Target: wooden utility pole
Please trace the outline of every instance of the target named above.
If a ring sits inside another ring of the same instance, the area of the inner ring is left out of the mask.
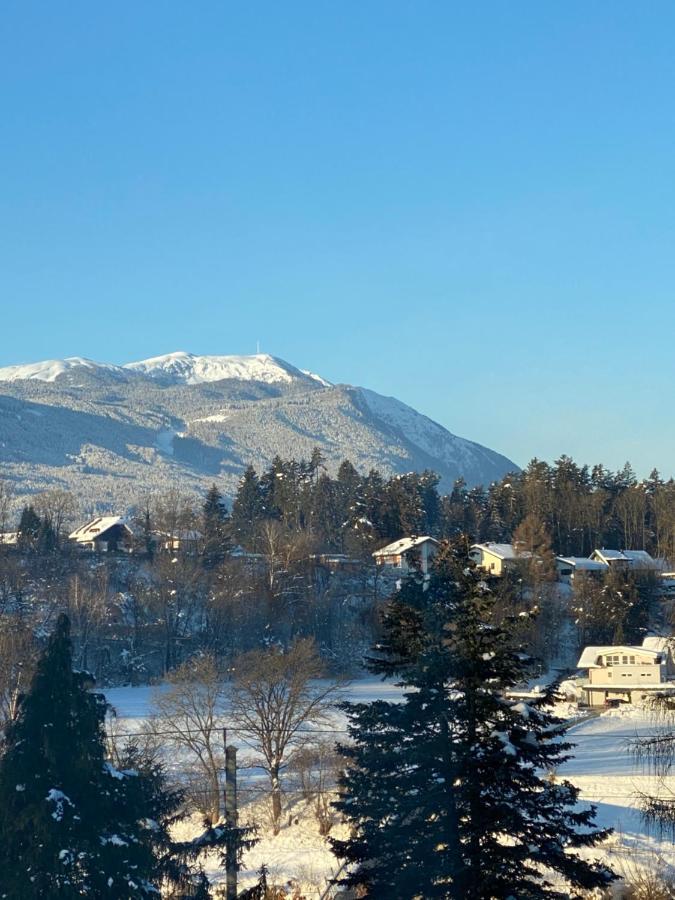
[[[234,833],[238,823],[236,747],[225,744],[226,770],[226,778],[224,795],[225,805],[225,818],[226,826]],[[227,845],[226,852],[226,900],[236,900],[237,892],[237,841],[234,835]],[[224,729],[223,735],[226,742],[226,733]]]

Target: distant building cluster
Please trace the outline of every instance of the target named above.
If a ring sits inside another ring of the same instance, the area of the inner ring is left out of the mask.
[[[675,580],[675,575],[666,559],[655,559],[646,550],[618,550],[603,548],[595,549],[589,557],[555,557],[557,580],[571,585],[577,576],[603,576],[611,570],[630,570],[636,572],[651,572],[666,581]],[[477,566],[495,576],[502,576],[511,567],[524,560],[531,559],[533,555],[527,551],[521,551],[511,543],[486,542],[472,545],[470,555]]]

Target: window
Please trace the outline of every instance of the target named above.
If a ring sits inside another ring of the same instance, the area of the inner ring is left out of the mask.
[[[622,663],[623,665],[627,665],[628,663],[628,657],[627,655],[623,655],[622,658]]]
[[[633,665],[635,664],[635,656],[633,655],[632,654],[629,658],[630,664]]]

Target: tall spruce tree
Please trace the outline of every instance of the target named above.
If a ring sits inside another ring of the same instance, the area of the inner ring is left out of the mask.
[[[574,850],[599,844],[610,832],[593,828],[594,810],[576,809],[578,791],[571,783],[546,777],[569,756],[570,744],[561,739],[561,722],[547,711],[551,693],[527,704],[509,700],[504,691],[526,678],[529,664],[512,639],[513,622],[498,627],[490,620],[494,598],[483,578],[469,562],[466,542],[456,543],[443,551],[428,585],[413,575],[391,602],[384,618],[385,639],[368,665],[372,672],[395,678],[404,689],[402,701],[346,705],[353,744],[340,748],[349,763],[341,780],[337,807],[354,827],[351,838],[332,841],[335,853],[351,866],[343,884],[365,888],[365,896],[398,900],[449,898],[453,900],[487,900],[491,898],[569,898],[571,893],[557,890],[551,880],[552,872],[574,888],[604,887],[614,877],[600,862],[583,860]]]
[[[265,498],[258,476],[253,466],[249,464],[241,480],[232,507],[231,522],[233,538],[250,550],[256,550],[256,539],[260,524],[266,515]]]
[[[20,545],[23,549],[32,548],[36,546],[40,533],[42,522],[39,516],[32,505],[26,505],[22,511],[18,528],[19,541]]]
[[[194,897],[209,897],[206,879],[196,860],[206,850],[224,846],[227,840],[240,837],[221,827],[209,829],[195,841],[175,844],[168,831],[177,818],[182,795],[167,788],[161,767],[144,761],[132,747],[127,750],[123,768],[114,767],[106,756],[103,725],[107,704],[102,696],[87,689],[90,676],[73,672],[68,618],[61,616],[39,663],[29,692],[23,699],[17,719],[7,729],[4,753],[0,761],[0,896],[13,900],[66,899],[87,897],[115,900],[157,897],[161,886],[189,886]]]
[[[204,534],[204,545],[203,558],[205,565],[212,566],[220,562],[225,558],[230,542],[230,522],[226,507],[221,493],[214,483],[207,493],[202,511]]]

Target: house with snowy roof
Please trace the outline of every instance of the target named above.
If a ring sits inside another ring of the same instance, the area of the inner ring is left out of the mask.
[[[519,562],[532,556],[528,551],[519,551],[510,543],[486,542],[472,545],[470,549],[469,556],[476,566],[493,575],[500,576],[504,574],[507,568]]]
[[[630,569],[634,571],[652,571],[658,574],[666,569],[668,565],[666,561],[661,559],[655,559],[645,550],[617,550],[604,548],[594,550],[590,557],[590,559],[601,563],[611,569]]]
[[[133,533],[123,516],[99,516],[79,527],[69,535],[69,539],[82,548],[98,552],[131,551]]]
[[[428,574],[431,563],[438,550],[439,542],[430,536],[413,536],[400,539],[372,553],[376,565],[396,569],[405,574],[412,571],[421,571],[424,575]]]
[[[672,653],[672,639],[651,636],[645,638],[641,646],[623,645],[589,646],[584,649],[577,664],[578,668],[587,671],[588,675],[581,685],[585,700],[592,707],[602,706],[613,700],[628,703],[640,702],[651,694],[671,687],[675,689],[675,670]]]
[[[572,584],[577,577],[590,577],[601,578],[608,570],[608,565],[597,560],[581,557],[556,557],[556,568],[558,581],[569,584]]]
[[[194,529],[180,529],[173,531],[165,531],[157,530],[152,532],[152,538],[156,548],[172,553],[181,552],[191,554],[197,553],[203,540],[203,533]]]
[[[630,564],[628,557],[624,555],[623,551],[607,548],[594,549],[591,554],[590,559],[601,563],[608,568],[615,569],[627,569]]]

